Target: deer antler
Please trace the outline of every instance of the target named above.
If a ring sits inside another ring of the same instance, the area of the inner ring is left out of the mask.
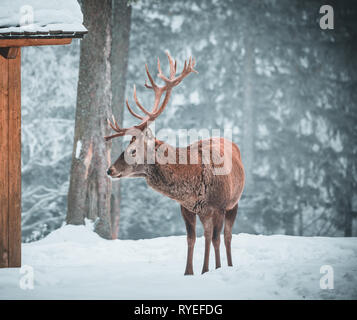
[[[198,73],[194,68],[195,64],[195,60],[190,57],[188,63],[185,61],[183,70],[179,76],[175,77],[177,65],[167,51],[166,53],[169,61],[170,71],[170,75],[168,79],[162,72],[159,57],[157,62],[158,72],[158,77],[164,81],[165,85],[161,87],[156,84],[151,75],[146,64],[145,65],[146,72],[150,83],[145,82],[145,87],[154,91],[155,96],[154,105],[151,112],[147,111],[141,104],[137,97],[135,84],[133,91],[134,100],[139,109],[146,115],[142,116],[134,112],[130,106],[126,98],[126,105],[130,113],[135,117],[143,121],[140,124],[129,128],[120,128],[114,118],[112,116],[113,122],[107,120],[110,127],[117,133],[110,136],[106,136],[104,140],[108,141],[116,137],[127,135],[132,133],[136,130],[143,130],[147,127],[148,123],[154,121],[163,111],[167,105],[173,88],[179,84],[182,80],[192,72]],[[163,92],[165,96],[160,107],[159,106]]]

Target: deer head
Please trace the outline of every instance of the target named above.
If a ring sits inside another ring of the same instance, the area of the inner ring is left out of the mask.
[[[165,85],[160,87],[155,82],[150,74],[147,64],[145,65],[146,71],[150,84],[145,81],[145,87],[153,91],[155,96],[154,105],[151,112],[148,111],[142,106],[137,97],[135,84],[133,92],[134,100],[137,106],[145,115],[142,116],[132,110],[126,98],[126,105],[131,115],[141,120],[141,123],[135,126],[127,128],[120,128],[112,116],[112,122],[108,120],[108,125],[117,133],[105,137],[105,140],[108,141],[116,137],[131,135],[132,139],[127,147],[115,162],[107,171],[107,174],[113,178],[130,177],[136,177],[145,176],[145,169],[148,164],[148,150],[154,150],[156,141],[149,128],[149,124],[156,120],[168,104],[172,90],[176,86],[187,76],[192,72],[197,73],[194,68],[195,60],[190,58],[188,63],[185,61],[183,69],[180,75],[176,77],[176,72],[177,64],[168,53],[166,53],[169,61],[170,73],[168,79],[162,72],[159,58],[157,62],[158,72],[158,77],[164,81]],[[160,106],[161,99],[164,92],[165,94],[163,101]]]

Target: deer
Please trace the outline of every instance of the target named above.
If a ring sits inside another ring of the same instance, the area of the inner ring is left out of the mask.
[[[215,268],[221,268],[220,249],[220,236],[224,223],[224,240],[228,266],[233,266],[231,250],[232,229],[238,210],[238,203],[243,192],[245,176],[240,151],[237,145],[227,139],[219,137],[214,137],[197,141],[186,147],[174,147],[155,138],[148,126],[160,116],[168,104],[173,88],[180,84],[183,79],[192,73],[199,73],[194,69],[195,60],[190,57],[189,62],[185,61],[182,72],[176,77],[177,63],[166,51],[169,64],[169,77],[165,76],[162,71],[159,58],[157,62],[158,76],[165,84],[160,87],[154,80],[149,71],[147,64],[145,64],[146,73],[150,83],[145,82],[145,87],[153,91],[154,95],[154,102],[151,112],[144,108],[137,97],[135,84],[133,91],[134,101],[144,115],[140,115],[133,110],[126,99],[126,105],[131,115],[140,120],[140,124],[127,128],[120,127],[112,115],[112,121],[107,119],[109,127],[116,133],[104,137],[106,141],[119,137],[128,135],[132,137],[129,144],[114,163],[107,169],[107,175],[114,180],[125,178],[139,177],[144,178],[149,186],[158,192],[178,202],[181,208],[181,214],[185,223],[187,234],[187,257],[184,275],[193,275],[193,253],[196,240],[196,215],[203,225],[205,242],[205,247],[202,274],[209,271],[209,261],[210,247],[212,242],[215,253]],[[223,174],[216,174],[215,170],[224,169],[227,162],[229,169]],[[218,164],[213,161],[214,158],[222,160]],[[178,161],[186,156],[187,161]],[[213,158],[207,160],[207,154]]]

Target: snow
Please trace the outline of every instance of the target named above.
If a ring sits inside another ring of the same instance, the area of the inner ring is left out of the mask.
[[[213,265],[214,259],[211,251],[210,272],[200,275],[204,246],[203,238],[197,238],[194,255],[194,276],[183,276],[186,258],[186,236],[176,236],[146,240],[104,240],[92,231],[92,225],[85,226],[66,225],[56,230],[40,241],[24,244],[22,252],[23,269],[0,269],[0,299],[344,299],[357,298],[357,238],[297,237],[280,235],[268,236],[243,234],[233,235],[232,246],[235,267],[227,267],[222,243],[222,268],[215,270]],[[333,289],[320,289],[321,276],[320,269],[324,272],[334,271]],[[32,290],[19,288],[28,270],[33,270],[34,286]]]
[[[200,98],[199,93],[197,90],[195,91],[190,94],[190,102],[193,104],[198,105],[200,102]]]
[[[182,25],[184,21],[184,16],[180,15],[176,15],[172,17],[172,21],[171,26],[173,32],[177,32],[180,31]]]
[[[57,31],[57,30],[77,32],[85,32],[86,28],[82,25],[83,19],[82,13],[78,2],[75,0],[50,1],[44,0],[2,0],[0,4],[0,33],[17,32],[22,32],[27,31],[34,32],[38,31],[42,32]]]
[[[78,159],[79,159],[81,151],[82,146],[82,142],[80,140],[77,142],[76,151],[75,157]]]

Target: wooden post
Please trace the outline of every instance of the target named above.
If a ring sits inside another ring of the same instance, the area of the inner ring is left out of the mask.
[[[86,32],[77,32],[71,37],[58,37],[48,38],[44,37],[36,38],[0,39],[0,268],[15,267],[21,267],[21,46],[63,45],[70,44],[73,36],[81,39]]]
[[[21,47],[25,46],[60,45],[70,44],[73,37],[65,38],[61,37],[55,38],[42,38],[6,39],[0,39],[0,268],[15,267],[21,267]],[[78,34],[81,38],[85,32]]]
[[[0,53],[0,267],[21,267],[21,48],[7,48]]]

